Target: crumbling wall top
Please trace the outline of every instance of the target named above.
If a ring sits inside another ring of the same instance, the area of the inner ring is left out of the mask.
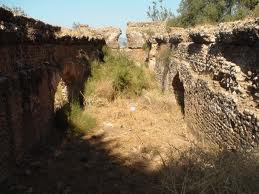
[[[259,18],[251,18],[240,21],[221,23],[217,25],[203,25],[191,28],[185,28],[167,27],[165,22],[152,22],[128,23],[127,33],[128,41],[128,48],[141,48],[143,44],[148,41],[157,42],[162,41],[174,43],[185,42],[191,42],[203,44],[218,43],[240,45],[245,45],[252,46],[259,43]]]
[[[89,28],[76,30],[59,27],[46,24],[44,22],[23,16],[16,16],[11,12],[0,7],[0,43],[5,44],[32,43],[55,43],[78,44],[83,44],[90,41],[93,42],[103,42],[105,37],[100,34],[101,33],[97,33],[93,30],[89,30]]]

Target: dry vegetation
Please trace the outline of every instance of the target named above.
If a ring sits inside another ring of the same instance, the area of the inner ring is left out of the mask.
[[[72,104],[69,116],[69,121],[75,129],[84,134],[83,138],[86,142],[90,142],[101,136],[103,144],[105,141],[105,150],[109,150],[109,156],[116,157],[125,168],[130,169],[142,169],[145,173],[158,178],[159,182],[151,183],[150,189],[156,188],[154,193],[171,193],[175,194],[196,193],[202,193],[206,194],[213,193],[259,193],[259,164],[258,155],[253,152],[220,149],[216,146],[208,143],[204,144],[199,143],[185,124],[183,115],[172,93],[162,92],[158,89],[154,80],[154,76],[143,66],[139,67],[134,66],[134,62],[128,60],[126,56],[121,53],[106,55],[105,63],[97,62],[93,64],[92,78],[85,84],[86,91],[83,95],[85,99],[85,106],[83,110],[78,104]],[[161,61],[166,63],[168,59],[167,48],[162,48],[160,57]],[[128,174],[129,182],[133,180],[135,175]],[[99,168],[98,163],[92,168]]]
[[[173,147],[171,148],[169,153],[164,161],[164,167],[160,170],[162,179],[162,187],[165,193],[214,193],[218,194],[221,193],[259,193],[259,185],[257,184],[259,180],[259,169],[258,154],[254,152],[228,150],[222,149],[216,149],[200,147],[194,144],[190,149],[184,151]]]

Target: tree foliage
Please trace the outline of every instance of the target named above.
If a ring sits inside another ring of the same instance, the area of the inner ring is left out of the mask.
[[[179,17],[180,23],[184,26],[192,26],[201,23],[215,23],[225,21],[231,21],[244,18],[258,4],[259,0],[182,0],[178,11],[179,13]]]
[[[254,10],[258,4],[259,0],[181,0],[181,2],[178,11],[178,16],[174,18],[172,13],[170,19],[168,22],[168,26],[178,26],[183,27],[194,26],[198,24],[207,23],[215,23],[227,21],[232,21],[242,19],[248,15],[252,14],[252,10]],[[158,0],[158,2],[153,2],[153,7],[149,7],[148,16],[153,20],[164,20],[170,17],[160,17],[166,15],[168,10],[162,6],[159,10],[159,3],[161,4],[164,0]]]
[[[154,21],[164,21],[168,19],[173,17],[172,11],[171,10],[166,8],[165,6],[164,8],[163,2],[164,4],[164,0],[162,0],[154,1],[156,0],[152,1],[152,5],[148,7],[148,11],[146,12],[148,17]]]

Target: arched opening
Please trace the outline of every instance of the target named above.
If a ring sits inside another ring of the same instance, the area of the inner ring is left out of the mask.
[[[176,100],[181,109],[182,113],[184,114],[185,105],[184,104],[184,87],[182,82],[179,77],[179,73],[177,73],[173,80],[172,84]]]

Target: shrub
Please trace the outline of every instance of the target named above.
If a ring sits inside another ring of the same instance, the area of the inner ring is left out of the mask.
[[[213,24],[221,22],[229,21],[233,21],[242,19],[250,15],[253,10],[258,6],[258,0],[231,0],[233,1],[225,0],[219,0],[215,1],[207,0],[181,0],[180,5],[178,11],[178,16],[170,18],[166,24],[170,27],[184,27],[195,26],[199,24]]]
[[[104,59],[104,63],[99,62],[95,62],[91,64],[92,71],[92,75],[90,79],[86,82],[85,87],[85,97],[89,96],[94,95],[112,100],[119,95],[125,95],[129,97],[136,95],[141,95],[142,90],[148,88],[148,79],[143,67],[136,66],[136,64],[131,60],[129,60],[125,54],[119,52],[117,53],[111,53],[109,50],[106,55]]]
[[[72,104],[71,102],[70,111],[66,114],[68,114],[68,121],[71,128],[71,130],[72,130],[78,133],[85,133],[96,126],[96,120],[92,117],[85,111],[83,110],[77,102],[73,102]]]
[[[180,18],[181,17],[175,17],[173,18],[172,18],[168,20],[167,19],[166,26],[167,28],[174,27],[186,27],[181,23]]]

